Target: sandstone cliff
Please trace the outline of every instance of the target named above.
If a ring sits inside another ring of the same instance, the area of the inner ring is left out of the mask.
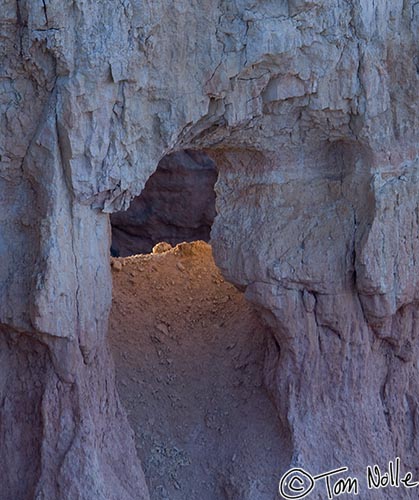
[[[216,261],[229,280],[241,287],[261,312],[272,331],[265,379],[292,442],[293,462],[314,473],[344,465],[358,475],[372,462],[383,466],[397,455],[418,478],[418,331],[418,153],[417,149],[419,60],[418,49],[419,8],[415,0],[242,0],[154,2],[135,0],[110,1],[2,0],[0,7],[1,53],[0,190],[1,194],[0,265],[1,385],[0,429],[1,493],[5,499],[132,499],[149,498],[129,428],[115,392],[113,369],[105,340],[111,297],[109,213],[124,209],[140,191],[165,154],[185,149],[205,149],[218,165],[217,214],[211,237]],[[365,498],[401,498],[398,490],[364,491]],[[416,490],[404,490],[403,498],[416,498]]]

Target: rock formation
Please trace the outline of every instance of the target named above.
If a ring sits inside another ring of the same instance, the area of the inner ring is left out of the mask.
[[[417,148],[419,60],[418,48],[419,8],[415,0],[266,0],[206,1],[196,5],[186,0],[160,2],[79,0],[75,2],[3,0],[0,8],[1,54],[0,190],[1,194],[0,265],[1,384],[0,435],[2,498],[148,499],[148,495],[127,423],[117,397],[105,338],[111,298],[109,213],[126,209],[166,154],[185,149],[205,149],[218,165],[217,214],[211,235],[216,261],[228,279],[239,286],[260,310],[272,332],[266,364],[266,382],[292,441],[293,462],[314,474],[347,465],[351,475],[364,474],[367,464],[385,465],[396,456],[419,478],[418,454],[418,280],[417,276],[419,161]],[[400,498],[400,490],[390,488],[376,492],[363,490],[362,498]],[[416,498],[417,490],[404,489],[402,498]],[[324,499],[324,490],[312,494]]]
[[[119,256],[125,256],[142,253],[149,253],[155,244],[164,241],[174,245],[185,241],[190,242],[196,240],[209,241],[211,228],[215,215],[215,197],[214,186],[217,176],[216,167],[206,154],[196,151],[181,151],[164,157],[160,162],[157,169],[147,182],[141,194],[132,201],[128,210],[111,214],[112,236],[112,248],[114,253]]]

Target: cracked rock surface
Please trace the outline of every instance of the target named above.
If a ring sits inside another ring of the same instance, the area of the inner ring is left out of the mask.
[[[0,7],[0,205],[0,318],[2,373],[0,380],[0,477],[3,499],[128,499],[149,498],[129,427],[115,390],[113,367],[106,343],[107,320],[111,302],[109,213],[127,208],[166,154],[185,149],[204,149],[216,162],[219,172],[212,240],[215,259],[227,279],[237,285],[260,311],[271,330],[264,378],[293,447],[290,463],[316,473],[343,465],[363,477],[367,464],[385,464],[400,455],[402,468],[418,475],[418,263],[418,157],[419,7],[414,0],[264,0],[151,2],[136,0],[78,0],[73,2],[2,0]],[[400,498],[398,489],[363,491],[363,498]],[[416,490],[405,490],[403,498],[416,498]]]

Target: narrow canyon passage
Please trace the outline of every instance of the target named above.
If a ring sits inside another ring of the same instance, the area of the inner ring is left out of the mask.
[[[112,264],[114,283],[113,307],[110,324],[112,345],[116,362],[119,391],[135,433],[138,453],[141,458],[153,499],[271,499],[275,497],[279,478],[289,456],[285,437],[280,429],[277,413],[269,399],[263,383],[264,356],[268,332],[261,324],[255,312],[236,288],[224,280],[214,262],[209,244],[211,227],[216,214],[214,185],[217,178],[216,164],[203,152],[185,150],[164,157],[138,197],[134,199],[127,211],[112,214],[112,256]]]
[[[280,428],[277,414],[263,385],[263,365],[265,349],[265,331],[252,308],[237,289],[224,281],[212,258],[211,247],[204,242],[182,243],[168,252],[112,259],[113,279],[113,304],[110,321],[110,341],[116,365],[117,386],[135,436],[137,451],[142,461],[152,500],[187,500],[244,499],[271,500],[276,497],[279,479],[289,459],[287,439]]]

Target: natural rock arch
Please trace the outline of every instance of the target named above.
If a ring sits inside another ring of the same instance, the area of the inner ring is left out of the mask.
[[[404,466],[414,469],[413,457],[417,451],[417,281],[416,277],[418,161],[415,132],[418,128],[416,51],[419,13],[413,2],[332,2],[294,1],[253,5],[251,1],[206,3],[197,10],[187,1],[152,6],[135,1],[60,3],[9,2],[0,14],[5,66],[0,174],[3,215],[1,222],[0,313],[3,376],[1,390],[1,478],[5,495],[14,498],[148,498],[146,488],[125,418],[114,389],[112,366],[105,339],[110,300],[108,213],[125,207],[140,191],[163,155],[183,148],[205,148],[216,155],[221,174],[217,189],[219,214],[214,227],[215,257],[229,279],[246,289],[248,298],[261,307],[274,332],[266,376],[282,417],[292,432],[295,462],[314,472],[346,464],[354,475],[375,461],[383,466],[398,453]],[[354,166],[336,180],[329,143],[349,143]],[[368,178],[358,175],[358,168],[372,176],[366,205],[360,195]],[[357,196],[356,211],[341,193]],[[30,468],[24,482],[16,472]],[[399,498],[395,492],[387,489],[379,494]],[[301,248],[303,229],[310,236]],[[342,227],[335,223],[342,210]]]

